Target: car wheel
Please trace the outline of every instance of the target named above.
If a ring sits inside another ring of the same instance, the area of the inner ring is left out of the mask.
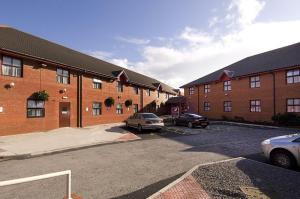
[[[193,128],[193,126],[192,122],[188,122],[188,128]]]
[[[139,123],[138,125],[138,131],[141,132],[143,131],[141,130],[143,130],[141,125]]]
[[[294,157],[289,152],[282,150],[278,150],[280,151],[276,151],[272,153],[271,154],[271,160],[272,164],[285,168],[289,168],[288,169],[295,167],[296,162],[295,161]]]

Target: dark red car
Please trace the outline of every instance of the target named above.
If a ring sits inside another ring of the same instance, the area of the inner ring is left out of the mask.
[[[206,128],[209,124],[209,122],[207,118],[206,117],[195,114],[189,113],[185,113],[179,116],[179,117],[174,119],[173,122],[174,125],[184,125],[190,127],[188,128],[198,127],[196,126],[201,126],[202,128]]]

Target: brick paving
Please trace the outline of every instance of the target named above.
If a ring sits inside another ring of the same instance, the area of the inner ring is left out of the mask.
[[[197,182],[194,178],[193,176],[189,175],[181,181],[170,188],[164,192],[154,198],[155,199],[211,199],[209,196],[201,186]]]

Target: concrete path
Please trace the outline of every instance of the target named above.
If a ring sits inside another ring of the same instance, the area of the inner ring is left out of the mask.
[[[0,136],[0,158],[6,158],[8,157],[37,155],[51,153],[76,148],[95,145],[103,143],[107,143],[140,139],[139,137],[121,128],[125,124],[121,123],[115,123],[111,124],[106,124],[94,126],[83,128],[71,128],[69,127],[57,129],[45,132],[39,132],[15,135],[5,136]]]

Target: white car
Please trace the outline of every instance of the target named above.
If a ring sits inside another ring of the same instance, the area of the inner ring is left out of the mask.
[[[164,125],[163,120],[154,114],[152,113],[136,113],[128,119],[127,120],[125,123],[126,123],[126,127],[130,127],[137,128],[140,133],[141,131],[142,133],[143,129],[160,130]]]
[[[286,168],[292,168],[296,166],[300,166],[300,134],[295,134],[291,135],[287,135],[275,137],[265,140],[261,143],[262,149],[264,153],[264,154],[271,162],[272,163],[278,166]]]

